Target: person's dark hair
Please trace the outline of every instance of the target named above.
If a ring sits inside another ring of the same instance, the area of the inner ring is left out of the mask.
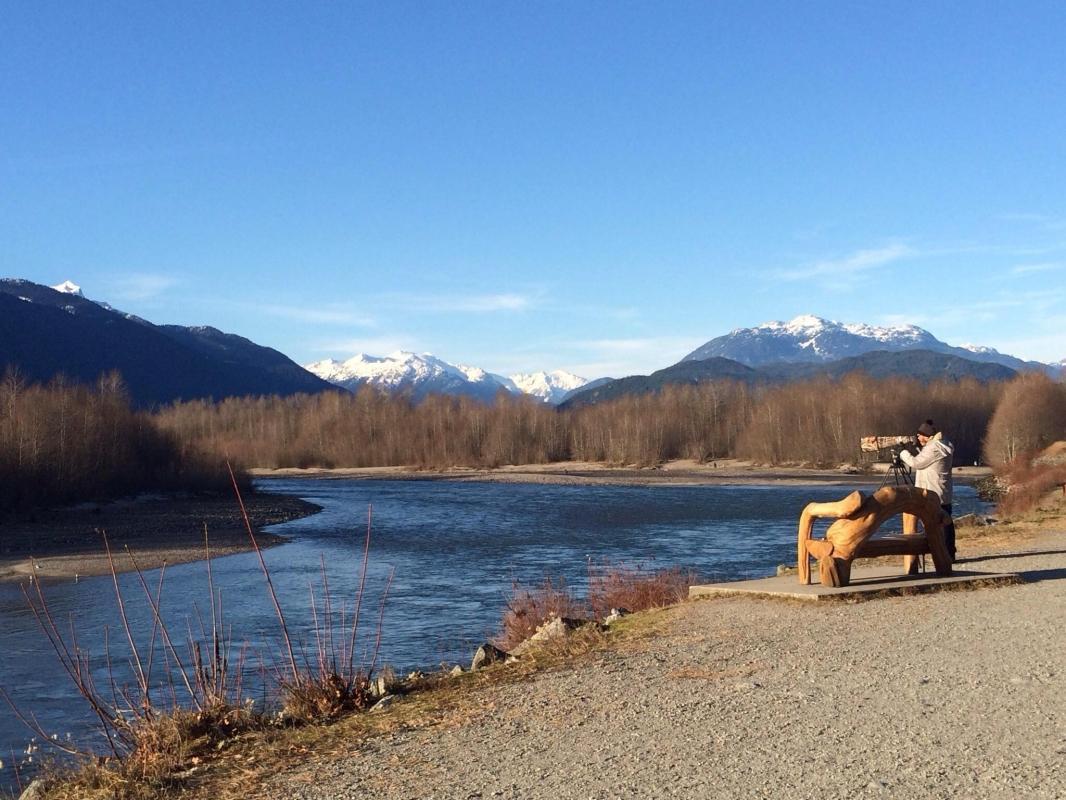
[[[920,435],[927,437],[932,437],[937,433],[937,429],[931,419],[928,419],[918,427],[917,432]]]

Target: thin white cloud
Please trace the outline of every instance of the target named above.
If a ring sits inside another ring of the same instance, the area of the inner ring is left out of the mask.
[[[1012,267],[1010,271],[1012,275],[1024,275],[1059,271],[1063,269],[1064,265],[1060,263],[1048,262],[1042,263],[1022,264]]]
[[[180,280],[172,275],[152,273],[131,273],[115,277],[112,296],[119,300],[132,301],[141,301],[153,299],[180,284]]]
[[[331,325],[373,327],[377,324],[373,318],[346,308],[337,307],[315,308],[274,304],[255,304],[255,309],[272,316],[296,321]]]
[[[883,247],[859,250],[842,258],[821,260],[794,268],[781,270],[776,273],[778,277],[788,281],[814,280],[821,282],[829,280],[838,280],[850,284],[853,279],[862,274],[907,258],[915,257],[919,253],[913,248],[900,242]]]
[[[384,305],[393,308],[435,313],[475,313],[518,312],[527,310],[535,306],[536,298],[520,293],[495,293],[466,295],[462,294],[446,294],[436,295],[397,293],[389,293],[371,301],[372,305]]]
[[[565,369],[593,378],[609,375],[616,377],[654,372],[676,362],[705,342],[706,338],[675,336],[653,336],[597,339],[571,342],[568,347],[579,351],[584,358],[570,363]]]

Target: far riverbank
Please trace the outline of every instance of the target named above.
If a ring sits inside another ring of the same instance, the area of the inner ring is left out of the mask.
[[[692,460],[675,460],[651,467],[614,466],[601,463],[576,461],[512,466],[484,469],[459,467],[446,469],[420,469],[412,467],[312,468],[253,469],[248,472],[257,478],[328,478],[374,480],[437,480],[540,484],[674,486],[723,485],[831,485],[880,484],[885,478],[886,464],[874,464],[865,472],[849,464],[832,470],[797,466],[769,466],[741,460],[724,459],[705,463]],[[955,481],[970,483],[993,474],[991,468],[964,466],[954,469]]]
[[[231,496],[147,496],[119,501],[42,510],[0,523],[0,581],[23,581],[32,574],[45,579],[66,579],[110,573],[101,531],[106,532],[118,572],[132,571],[134,565],[124,551],[128,546],[144,570],[204,559],[204,531],[206,526],[212,557],[252,550],[236,500]],[[263,527],[303,517],[319,511],[319,506],[291,496],[257,493],[244,498],[260,546],[267,547],[287,541],[284,537],[259,532]]]

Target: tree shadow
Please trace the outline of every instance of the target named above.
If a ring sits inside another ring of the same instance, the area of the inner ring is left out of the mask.
[[[975,556],[957,559],[954,564],[970,564],[994,560],[1009,559],[1036,556],[1059,555],[1066,554],[1066,549],[1060,549],[1058,550],[1028,551],[1021,551],[980,556]]]
[[[1018,574],[1027,582],[1035,582],[1066,579],[1066,568],[1053,569],[1026,571],[1019,571]]]
[[[1022,551],[994,554],[986,556],[977,556],[956,560],[955,565],[967,564],[974,565],[987,561],[1033,557],[1060,555],[1066,554],[1066,549],[1051,549],[1047,550]],[[1066,568],[1048,568],[1027,570],[1021,569],[1014,571],[1026,582],[1035,582],[1066,579]]]

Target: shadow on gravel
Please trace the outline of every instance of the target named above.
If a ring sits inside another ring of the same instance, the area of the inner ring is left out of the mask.
[[[965,564],[1004,559],[1013,559],[1027,557],[1054,555],[1061,555],[1066,554],[1066,549],[1058,550],[1032,551],[1022,551],[1010,553],[1003,553],[984,556],[976,556],[968,558],[961,558],[956,560],[954,564]]]
[[[1029,571],[1019,571],[1018,573],[1025,582],[1035,582],[1066,579],[1066,568],[1060,568],[1058,569],[1037,570]]]

